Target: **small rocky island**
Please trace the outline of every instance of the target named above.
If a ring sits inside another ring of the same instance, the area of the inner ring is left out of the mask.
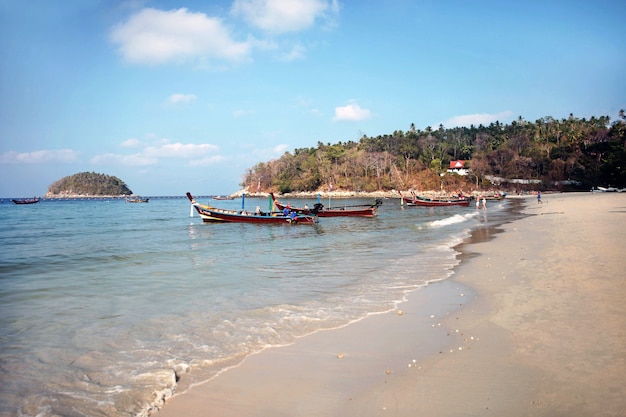
[[[115,197],[132,195],[133,193],[125,183],[120,179],[114,176],[92,172],[82,172],[69,176],[65,177],[55,182],[49,186],[45,198],[94,197]]]

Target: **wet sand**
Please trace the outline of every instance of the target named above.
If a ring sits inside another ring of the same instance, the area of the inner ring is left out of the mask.
[[[294,345],[266,350],[210,381],[168,400],[157,417],[181,416],[194,417],[205,416],[236,417],[259,416],[440,416],[626,416],[626,204],[626,193],[544,194],[542,205],[529,198],[524,200],[526,217],[503,226],[504,231],[488,241],[463,245],[464,257],[453,277],[413,293],[399,311],[372,316],[350,326],[301,338]]]

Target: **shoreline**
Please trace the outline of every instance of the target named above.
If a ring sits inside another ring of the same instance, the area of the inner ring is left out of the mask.
[[[400,191],[394,189],[387,191],[377,191],[371,192],[342,190],[309,192],[303,191],[284,193],[275,192],[276,198],[313,199],[320,197],[325,198],[350,199],[367,198],[401,199],[401,193],[406,196],[411,195],[412,189]],[[132,196],[139,197],[137,194],[129,195],[95,195],[73,194],[57,194],[51,195],[47,193],[39,198],[48,201],[85,200],[126,199]],[[270,192],[249,192],[241,190],[227,195],[228,199],[241,198],[243,193],[248,198],[253,198],[266,199],[270,197]],[[473,191],[465,195],[470,197],[483,196],[489,197],[494,195],[494,193],[504,193],[512,198],[520,197],[512,192],[497,190],[483,190],[481,191]],[[431,197],[444,196],[454,196],[457,194],[447,192],[432,190],[422,190],[418,194]],[[187,199],[186,195],[182,194],[180,195],[142,195],[142,197],[147,197],[155,199]],[[194,198],[213,199],[213,195],[200,194],[202,195],[194,195]],[[545,194],[560,193],[562,191],[546,191]],[[19,197],[2,197],[0,200],[5,200]],[[525,193],[525,195],[535,195],[531,193]]]
[[[388,191],[375,191],[371,192],[343,190],[325,191],[297,191],[285,193],[275,192],[274,195],[278,198],[312,199],[320,197],[325,198],[336,198],[340,199],[361,198],[370,198],[401,199],[402,195],[409,196],[414,189],[400,190],[393,189]],[[268,198],[271,194],[267,192],[249,192],[245,190],[241,190],[229,195],[229,197],[240,198],[244,192],[247,198]],[[437,196],[456,197],[457,193],[433,190],[416,191],[420,195],[435,197]],[[484,190],[480,191],[473,191],[464,195],[471,197],[480,196],[492,196],[496,193],[505,193],[508,195],[514,195],[507,191],[497,190]]]
[[[451,338],[453,330],[442,327],[442,320],[458,311],[476,295],[471,288],[452,280],[458,265],[452,269],[453,276],[429,284],[406,295],[406,300],[392,310],[374,314],[341,327],[321,330],[301,337],[290,345],[269,347],[246,358],[240,363],[225,370],[210,380],[191,386],[167,399],[162,408],[153,414],[159,417],[177,416],[181,413],[190,416],[218,415],[235,417],[251,415],[250,405],[235,409],[230,408],[244,402],[240,399],[229,401],[226,407],[211,408],[211,413],[202,413],[208,389],[212,392],[211,396],[231,398],[236,396],[240,382],[238,372],[260,372],[259,367],[288,369],[287,374],[279,376],[289,382],[291,373],[298,365],[289,363],[294,356],[305,363],[313,362],[320,366],[318,355],[321,346],[340,345],[344,348],[328,353],[326,366],[331,367],[324,372],[332,373],[337,371],[332,362],[347,359],[349,350],[359,350],[359,356],[368,355],[388,365],[377,374],[387,378],[407,368],[416,370],[421,369],[421,363],[437,353],[441,354],[447,351]],[[389,317],[403,318],[391,325],[393,336],[404,340],[397,340],[397,353],[393,353],[394,349],[375,349],[365,354],[358,339],[373,326],[390,328]],[[459,261],[472,254],[462,249],[468,244],[490,240],[501,232],[502,223],[473,231],[469,238],[455,247]],[[416,346],[409,359],[398,359],[398,353],[406,349],[406,336],[402,330],[406,326],[420,330],[414,333],[418,337],[411,342]],[[343,375],[364,390],[368,387],[362,381],[374,382],[368,370],[355,379],[355,369],[349,367],[348,375]],[[291,383],[283,383],[281,392],[254,394],[266,398],[270,398],[282,395],[282,390]],[[520,199],[512,197],[518,200],[515,207],[507,208],[515,217],[520,216]],[[435,336],[426,342],[420,339],[422,335]],[[232,387],[228,379],[233,375],[235,379]],[[283,350],[295,350],[296,352],[287,352],[285,357]],[[272,414],[280,414],[279,410],[272,410]],[[319,372],[318,368],[307,372]],[[227,388],[216,388],[216,384]],[[256,365],[259,359],[263,365]]]
[[[626,410],[626,391],[621,380],[626,372],[626,309],[622,300],[626,296],[621,249],[626,247],[626,196],[580,193],[548,195],[540,206],[532,199],[525,199],[524,216],[499,226],[495,239],[477,239],[476,235],[461,245],[461,261],[452,277],[408,295],[399,312],[375,315],[347,327],[306,336],[285,347],[267,349],[208,382],[169,399],[157,416],[246,416],[263,415],[286,416],[341,415],[350,417],[373,415],[412,416],[419,412],[436,416],[529,415],[590,415],[619,416]]]

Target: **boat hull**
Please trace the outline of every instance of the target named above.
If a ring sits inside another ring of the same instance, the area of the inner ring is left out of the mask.
[[[332,209],[322,210],[317,213],[318,217],[375,217],[377,214],[377,207],[368,208],[359,210],[351,209]]]
[[[446,206],[458,206],[467,207],[471,204],[469,199],[459,200],[442,200],[436,199],[432,200],[421,198],[415,198],[403,197],[405,203],[409,206],[437,207]]]
[[[23,205],[39,203],[40,199],[41,198],[30,198],[28,199],[12,199],[11,201],[15,204],[19,205]]]
[[[196,202],[188,192],[187,195],[193,206],[204,222],[219,222],[265,224],[312,224],[317,223],[317,217],[313,216],[299,215],[293,217],[284,215],[281,213],[273,213],[257,214],[243,210],[239,211],[223,209],[202,205]]]
[[[294,211],[300,214],[307,215],[315,215],[318,217],[373,217],[377,215],[378,205],[376,204],[370,206],[355,208],[346,207],[342,208],[321,209],[316,211],[309,208],[289,207],[277,201],[273,194],[270,195],[274,203],[279,210],[283,210],[287,207],[290,211]]]

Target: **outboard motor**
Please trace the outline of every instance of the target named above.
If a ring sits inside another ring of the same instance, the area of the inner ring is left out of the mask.
[[[324,205],[321,203],[315,203],[313,209],[312,208],[311,212],[316,214],[323,209]]]

